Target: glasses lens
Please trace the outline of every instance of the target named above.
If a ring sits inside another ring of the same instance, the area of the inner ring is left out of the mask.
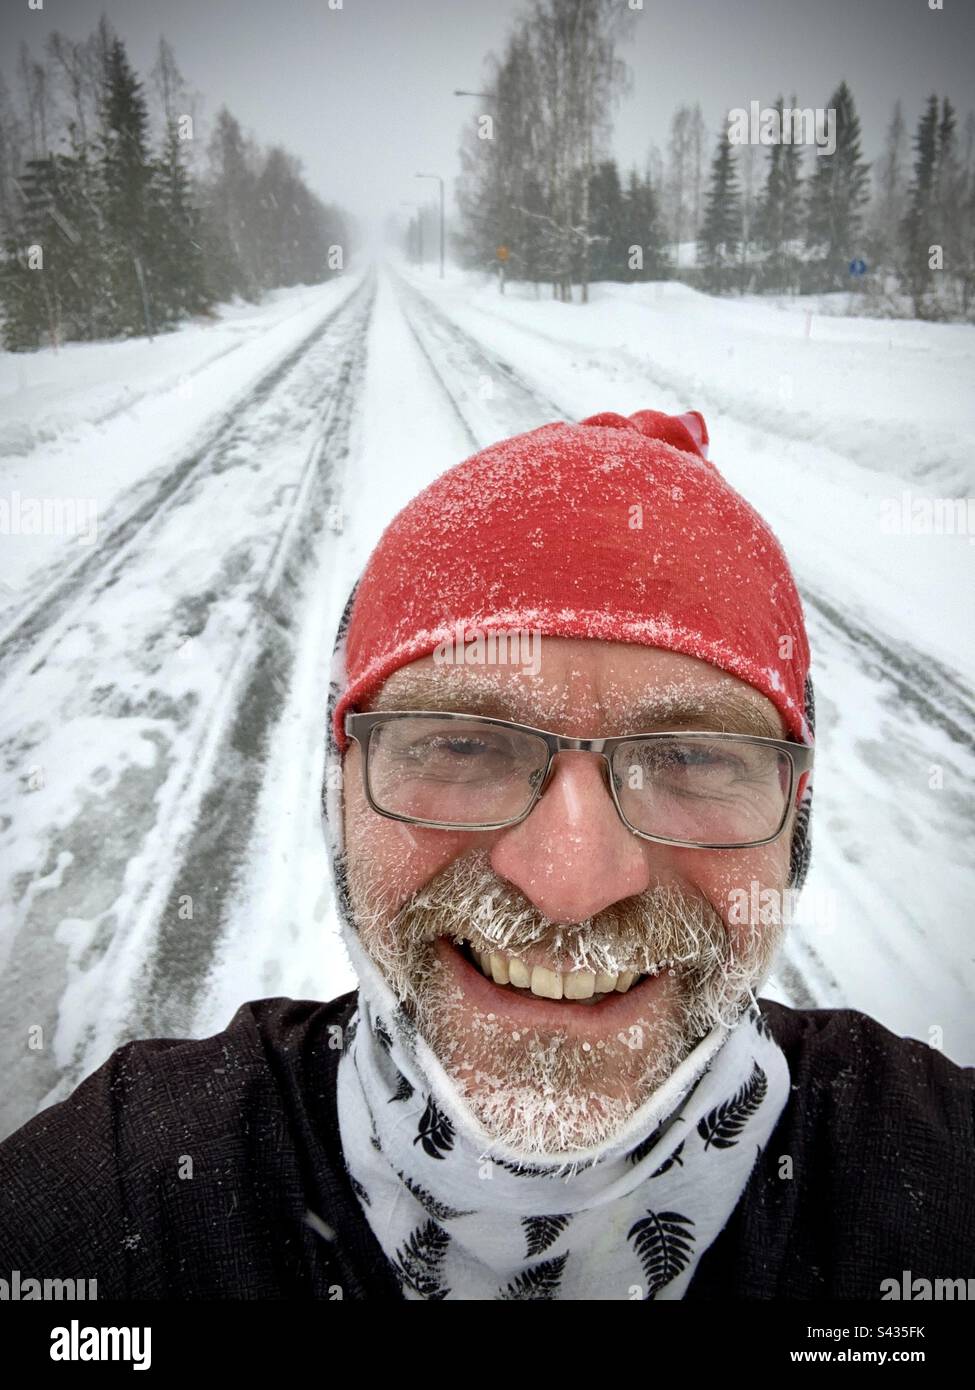
[[[381,809],[396,815],[458,827],[498,823],[519,817],[527,808],[547,764],[547,745],[537,736],[471,719],[449,719],[434,715],[390,719],[373,727],[368,753],[368,781],[373,802]]]
[[[791,783],[791,763],[786,753],[769,746],[730,738],[718,740],[675,738],[622,744],[613,755],[613,771],[618,798],[625,817],[637,831],[691,844],[738,845],[769,838],[777,834],[784,823]]]

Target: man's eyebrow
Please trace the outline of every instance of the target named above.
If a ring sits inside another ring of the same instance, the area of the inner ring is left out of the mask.
[[[694,699],[685,694],[670,696],[654,696],[648,701],[638,705],[634,713],[637,723],[632,726],[636,731],[666,728],[700,729],[717,732],[728,732],[780,739],[784,737],[781,727],[762,708],[749,699],[734,692],[723,691],[712,697],[704,695]]]
[[[658,691],[632,701],[611,722],[622,733],[650,732],[670,728],[731,732],[781,739],[782,731],[765,711],[752,701],[733,692],[723,690],[712,696],[691,697],[686,691]],[[382,687],[370,704],[373,711],[417,710],[466,713],[504,719],[539,727],[532,691],[492,689],[459,679],[455,683],[445,680],[442,673],[427,678],[422,672],[411,673],[410,681]]]

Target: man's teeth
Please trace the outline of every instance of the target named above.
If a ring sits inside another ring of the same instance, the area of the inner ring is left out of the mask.
[[[576,970],[564,973],[541,966],[530,967],[516,957],[509,957],[496,953],[484,953],[470,949],[482,972],[498,985],[509,985],[528,990],[539,997],[556,1000],[563,999],[582,1001],[592,999],[594,995],[615,992],[625,993],[639,977],[637,972],[629,971],[612,974]]]

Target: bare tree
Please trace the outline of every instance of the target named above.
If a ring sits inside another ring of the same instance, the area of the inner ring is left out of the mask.
[[[756,215],[758,210],[757,188],[759,181],[759,171],[755,145],[748,143],[737,147],[736,155],[741,191],[741,236],[740,249],[741,271],[741,289],[744,293],[750,286],[751,273],[749,267],[752,243],[755,238]]]
[[[19,52],[19,70],[29,136],[31,158],[43,158],[49,153],[50,95],[48,75],[46,66],[32,58],[27,44],[22,41]]]
[[[49,59],[66,92],[72,117],[67,122],[73,148],[77,150],[85,147],[96,120],[100,87],[100,71],[95,44],[90,40],[76,41],[68,38],[58,30],[49,35],[46,46]]]
[[[688,133],[690,177],[690,238],[696,242],[700,228],[703,212],[704,193],[707,169],[707,154],[708,133],[700,103],[696,102],[691,112]]]
[[[667,214],[674,246],[675,265],[680,266],[680,250],[686,225],[687,197],[689,178],[690,136],[691,109],[681,104],[672,116],[669,136],[667,178],[665,188]]]
[[[885,266],[891,267],[896,259],[896,238],[907,209],[907,131],[899,99],[895,104],[887,129],[883,154],[874,169],[875,193],[871,221],[871,242],[874,256]]]
[[[573,278],[580,279],[583,303],[588,299],[589,263],[591,241],[589,195],[595,163],[605,150],[612,103],[626,90],[627,67],[616,56],[615,47],[633,16],[611,0],[536,0],[531,13],[530,29],[542,109],[542,159],[555,251],[554,284],[559,298],[570,299]]]
[[[0,232],[5,237],[11,236],[17,224],[21,208],[21,198],[18,180],[27,156],[26,147],[26,131],[3,76],[0,71]]]

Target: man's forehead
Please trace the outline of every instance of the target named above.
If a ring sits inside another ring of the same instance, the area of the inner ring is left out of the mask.
[[[703,728],[783,738],[783,725],[777,710],[764,695],[737,678],[695,658],[663,650],[633,647],[621,652],[621,644],[543,638],[541,645],[548,655],[536,673],[526,666],[438,663],[430,656],[394,671],[366,707],[376,711],[410,709],[467,712],[512,720],[579,736],[598,736],[668,727]]]

